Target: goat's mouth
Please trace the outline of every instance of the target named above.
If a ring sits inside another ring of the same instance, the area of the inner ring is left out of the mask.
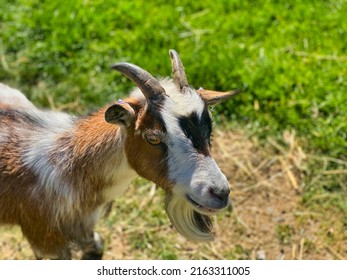
[[[208,215],[212,215],[216,213],[221,209],[216,208],[212,208],[206,207],[200,204],[189,195],[187,193],[186,198],[188,201],[193,207],[196,211],[201,213],[202,214]]]

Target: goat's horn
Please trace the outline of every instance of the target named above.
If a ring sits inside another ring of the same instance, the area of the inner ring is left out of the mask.
[[[172,68],[173,78],[175,83],[179,88],[181,92],[185,92],[185,88],[189,87],[189,85],[185,74],[183,65],[181,60],[178,54],[175,50],[170,50],[169,53],[171,58]]]
[[[135,65],[128,63],[118,63],[114,65],[111,68],[118,71],[127,77],[135,83],[139,88],[147,99],[151,99],[165,93],[165,89],[161,86],[157,79],[156,79],[149,73],[143,69]]]

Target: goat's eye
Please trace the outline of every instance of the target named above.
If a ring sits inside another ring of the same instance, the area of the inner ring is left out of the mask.
[[[149,134],[145,135],[146,140],[152,145],[158,145],[162,143],[162,139],[161,137],[157,135],[152,135]]]

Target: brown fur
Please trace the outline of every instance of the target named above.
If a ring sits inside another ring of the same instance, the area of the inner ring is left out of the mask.
[[[169,180],[181,181],[181,169],[185,170],[185,150],[179,149],[181,158],[169,166],[172,171],[169,177],[168,154],[173,155],[175,151],[170,145],[175,137],[166,139],[166,145],[160,142],[170,127],[171,120],[167,114],[171,114],[175,118],[187,111],[192,100],[197,107],[191,108],[197,111],[208,104],[221,100],[218,93],[207,92],[212,101],[207,100],[203,101],[192,89],[188,98],[181,98],[184,92],[178,92],[175,83],[167,79],[162,81],[165,89],[147,72],[136,66],[124,63],[114,66],[132,79],[143,92],[133,92],[132,96],[109,107],[102,108],[96,113],[86,117],[77,119],[66,114],[40,111],[22,94],[1,84],[0,93],[0,224],[18,224],[30,243],[37,258],[54,258],[67,259],[71,258],[71,248],[76,244],[83,252],[83,258],[102,258],[102,241],[93,231],[95,224],[109,208],[115,196],[121,194],[137,174],[161,186],[171,198],[166,209],[173,209],[173,213],[168,213],[180,233],[193,240],[210,240],[210,219],[195,215],[194,207],[201,211],[209,211],[210,207],[218,209],[225,207],[229,193],[229,189],[225,177],[210,158],[207,146],[202,147],[198,141],[207,144],[209,136],[209,125],[206,133],[187,133],[191,130],[198,129],[201,124],[196,123],[180,124],[186,128],[187,139],[181,136],[180,140],[193,156],[190,161],[202,159],[201,169],[196,168],[196,163],[191,165],[190,174],[185,175],[180,184]],[[174,58],[173,70],[177,69],[174,64],[180,62],[176,52],[170,51],[171,57]],[[182,196],[175,197],[174,189],[181,188]],[[194,148],[203,153],[204,157],[195,157]],[[199,181],[201,173],[205,177],[206,185]],[[194,201],[190,195],[191,187],[194,191]],[[177,77],[177,73],[174,71],[174,81],[180,81]],[[214,186],[210,186],[209,182],[211,175]],[[186,141],[196,142],[191,146]],[[161,112],[166,107],[164,117]],[[191,183],[193,173],[195,182]]]
[[[155,116],[157,108],[151,108],[143,108],[138,112],[137,125],[136,123],[137,129],[133,126],[128,129],[127,134],[129,136],[125,144],[125,150],[131,167],[141,176],[156,183],[166,190],[170,189],[173,183],[168,180],[168,169],[166,159],[166,153],[165,146],[163,145],[154,146],[150,144],[144,139],[143,134],[139,132],[150,133],[154,131],[163,131],[164,127],[158,120],[159,119]]]
[[[138,120],[128,128],[122,128],[116,125],[107,123],[104,118],[107,107],[90,116],[77,120],[74,129],[57,135],[56,141],[49,151],[50,164],[62,175],[62,180],[72,188],[71,193],[76,201],[72,212],[64,216],[57,216],[57,206],[67,204],[62,195],[57,193],[52,197],[43,186],[39,186],[39,179],[32,170],[27,169],[23,162],[23,151],[30,148],[25,141],[25,134],[29,136],[31,132],[41,130],[34,123],[19,114],[15,116],[10,109],[6,110],[0,118],[2,129],[9,129],[8,141],[0,144],[0,223],[19,224],[35,252],[37,257],[70,258],[70,249],[72,242],[81,246],[89,241],[95,221],[87,221],[84,217],[99,207],[104,207],[106,202],[102,192],[104,187],[112,184],[113,176],[107,174],[108,170],[116,169],[121,156],[121,150],[125,141],[125,152],[131,167],[144,177],[166,187],[171,185],[164,177],[167,172],[165,164],[165,151],[161,148],[150,145],[143,137],[141,130],[162,129],[159,123],[135,100],[129,99],[138,116]],[[18,125],[22,129],[15,129]]]

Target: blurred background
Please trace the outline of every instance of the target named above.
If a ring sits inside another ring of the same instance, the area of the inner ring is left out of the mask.
[[[347,259],[347,0],[326,1],[304,0],[277,1],[273,0],[248,1],[236,0],[177,1],[65,0],[0,0],[0,81],[24,92],[33,103],[39,107],[69,112],[78,115],[90,112],[109,102],[125,96],[134,84],[109,68],[114,62],[124,61],[135,63],[158,77],[171,76],[169,49],[177,50],[184,64],[188,80],[192,86],[225,91],[237,88],[243,93],[225,103],[214,107],[215,132],[213,144],[213,154],[228,179],[233,190],[231,194],[232,207],[216,216],[216,241],[208,243],[187,242],[172,228],[163,208],[163,193],[150,182],[140,179],[134,182],[125,196],[116,200],[114,210],[108,218],[100,223],[99,230],[106,239],[107,249],[104,258],[149,259]],[[34,258],[30,249],[17,227],[2,227],[0,231],[0,259]]]

